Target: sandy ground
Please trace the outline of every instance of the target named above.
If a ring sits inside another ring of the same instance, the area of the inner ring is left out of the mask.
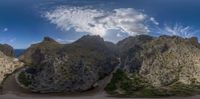
[[[35,94],[30,92],[30,91],[23,89],[16,83],[15,79],[15,75],[14,74],[10,76],[6,79],[6,80],[3,85],[3,95],[0,95],[0,99],[129,99],[127,98],[121,98],[109,97],[103,89],[107,83],[111,78],[111,76],[106,77],[106,78],[99,82],[100,87],[83,93],[71,94]],[[196,96],[188,97],[182,97],[176,98],[178,97],[158,98],[161,99],[200,99],[200,95]],[[159,99],[157,98],[130,98],[133,99]]]

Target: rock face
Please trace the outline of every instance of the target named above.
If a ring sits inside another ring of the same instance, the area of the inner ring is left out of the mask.
[[[85,91],[93,87],[94,84],[99,80],[110,74],[116,66],[117,66],[118,62],[115,51],[109,47],[110,43],[105,42],[101,37],[97,36],[88,36],[88,35],[81,38],[73,43],[69,44],[65,44],[63,45],[58,43],[52,39],[47,37],[41,43],[32,45],[29,49],[26,50],[24,54],[19,59],[26,63],[29,67],[22,71],[18,77],[21,84],[22,84],[31,90],[35,92],[47,93],[48,92],[78,92]],[[113,43],[112,46],[116,46]]]
[[[135,96],[157,96],[180,95],[186,95],[194,93],[198,90],[199,92],[200,78],[200,46],[196,38],[185,39],[180,37],[172,36],[174,37],[166,36],[162,36],[158,38],[155,38],[147,36],[138,36],[134,37],[130,37],[118,43],[120,49],[120,53],[122,60],[122,67],[121,65],[122,70],[117,72],[119,74],[115,74],[111,82],[106,89],[109,93],[114,94],[128,95]],[[119,75],[124,76],[119,79]]]
[[[14,57],[14,50],[10,45],[4,44],[0,44],[0,51],[4,53],[6,55],[12,57]]]
[[[30,45],[32,46],[25,51],[24,52],[19,58],[19,59],[25,63],[27,64],[25,65],[38,65],[42,63],[43,60],[44,62],[45,58],[47,58],[49,56],[53,56],[55,55],[56,57],[56,52],[58,52],[58,50],[62,48],[65,45],[60,44],[51,38],[47,37],[45,37],[43,41],[41,43]]]
[[[154,40],[148,43],[145,47],[143,58],[143,62],[139,73],[149,81],[152,85],[158,87],[162,86],[166,86],[178,81],[179,82],[186,84],[191,84],[194,82],[200,82],[200,46],[198,43],[197,38],[196,40],[190,39],[185,39],[178,37],[161,37],[159,38]]]
[[[17,59],[6,56],[4,53],[0,52],[0,84],[1,86],[3,79],[4,81],[4,77],[5,79],[9,73],[10,74],[17,69],[23,66],[23,63],[19,62]]]
[[[121,60],[122,64],[121,62],[121,67],[128,72],[133,72],[139,69],[142,63],[142,58],[140,57],[144,48],[143,47],[144,45],[154,39],[153,37],[146,35],[140,35],[133,37],[129,37],[123,40],[118,42],[117,44],[119,51]]]

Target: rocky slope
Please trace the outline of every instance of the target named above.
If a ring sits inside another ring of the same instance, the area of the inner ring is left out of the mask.
[[[0,51],[4,53],[6,55],[12,57],[14,57],[14,50],[10,45],[6,44],[0,44]]]
[[[71,44],[62,44],[64,45],[58,43],[52,39],[47,37],[41,43],[32,45],[30,48],[29,47],[21,57],[20,55],[20,59],[29,66],[25,70],[20,73],[18,79],[20,83],[31,90],[35,92],[47,93],[48,92],[79,92],[88,90],[93,87],[97,85],[97,81],[101,79],[110,74],[117,65],[118,61],[116,52],[112,48],[107,46],[110,45],[115,46],[114,44],[106,42],[99,36],[88,36],[83,36],[83,37]]]
[[[4,79],[10,74],[17,69],[23,66],[23,63],[19,62],[17,59],[13,58],[10,57],[5,55],[4,53],[0,52],[0,85],[1,85]]]
[[[62,48],[65,45],[60,44],[51,38],[47,37],[45,37],[43,41],[40,43],[31,45],[31,47],[30,47],[25,51],[24,52],[19,58],[19,59],[25,63],[27,64],[25,65],[37,65],[41,63],[42,63],[43,60],[45,60],[45,57],[52,56],[54,56],[55,55],[56,57],[56,52],[58,52],[58,50]]]
[[[118,45],[120,50],[120,54],[122,58],[122,63],[121,70],[119,70],[115,73],[113,78],[106,88],[107,92],[114,95],[135,96],[159,96],[180,95],[190,95],[199,92],[200,86],[199,88],[200,82],[200,46],[196,38],[192,38],[186,39],[180,37],[172,36],[174,37],[166,36],[162,36],[158,38],[155,38],[148,36],[141,35],[143,36],[130,37],[118,43]]]

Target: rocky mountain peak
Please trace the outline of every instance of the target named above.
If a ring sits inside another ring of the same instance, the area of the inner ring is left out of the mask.
[[[104,42],[104,39],[98,35],[86,35],[80,38],[80,39],[75,42],[75,43],[80,42],[88,43],[95,42]]]
[[[49,37],[44,37],[43,42],[57,42],[55,40]]]

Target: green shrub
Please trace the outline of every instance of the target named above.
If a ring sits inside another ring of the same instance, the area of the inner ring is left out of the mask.
[[[105,90],[108,92],[112,92],[116,90],[117,88],[117,84],[124,80],[125,79],[129,78],[127,77],[126,77],[125,73],[120,69],[119,68],[116,72],[116,73],[113,74],[113,78],[112,78],[110,83],[106,86]]]
[[[119,69],[116,71],[117,72],[113,74],[113,77],[110,83],[106,86],[105,90],[110,93],[116,93],[115,91],[118,89],[122,90],[126,96],[127,95],[132,94],[137,91],[144,87],[145,87],[146,83],[135,73],[129,77],[130,76],[126,74],[123,70]]]
[[[177,96],[189,96],[194,94],[199,91],[200,87],[198,85],[192,84],[189,85],[181,83],[182,82],[176,82],[176,83],[169,87],[172,87],[170,88],[171,90],[170,89],[171,93],[172,93]]]
[[[198,92],[200,92],[200,87],[199,85],[194,83],[189,85],[178,82],[176,82],[170,85],[162,87],[157,87],[159,88],[154,87],[150,84],[147,83],[144,78],[140,77],[137,73],[133,73],[130,75],[126,74],[123,70],[120,69],[116,71],[117,72],[113,74],[113,78],[112,78],[110,83],[107,85],[105,89],[109,94],[114,95],[126,96],[139,97],[154,97],[171,96],[188,96],[196,94]]]
[[[25,86],[29,86],[31,84],[31,80],[29,78],[26,74],[25,72],[21,72],[18,77],[19,82]]]

